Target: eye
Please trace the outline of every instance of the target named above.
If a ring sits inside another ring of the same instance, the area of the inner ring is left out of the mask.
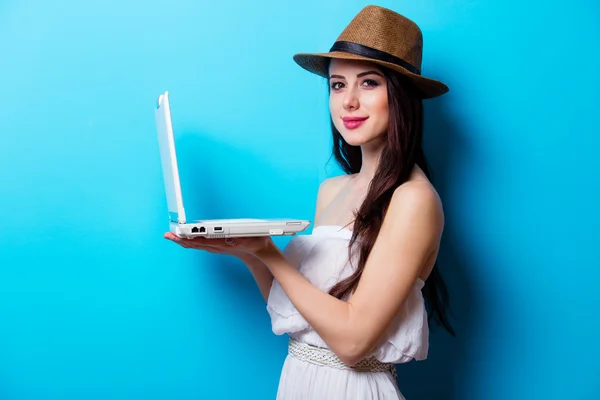
[[[340,88],[341,87],[337,85],[344,85],[340,82],[333,82],[331,85],[331,89],[335,90],[339,90]]]
[[[366,79],[363,83],[363,85],[367,84],[368,87],[375,87],[379,85],[378,82],[372,79]]]

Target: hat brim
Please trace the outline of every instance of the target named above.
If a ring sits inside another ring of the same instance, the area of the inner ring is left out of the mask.
[[[294,61],[301,67],[306,70],[326,78],[329,78],[328,70],[330,59],[339,59],[365,61],[381,65],[403,74],[412,80],[421,94],[421,98],[426,99],[433,98],[447,93],[449,89],[445,84],[437,80],[421,76],[410,71],[398,65],[350,53],[336,51],[327,53],[298,53],[293,56]]]

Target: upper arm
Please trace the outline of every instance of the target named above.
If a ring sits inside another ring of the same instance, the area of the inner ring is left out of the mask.
[[[444,219],[441,203],[435,191],[426,184],[415,182],[395,190],[377,238],[368,258],[359,283],[349,302],[352,318],[357,329],[358,341],[364,346],[363,351],[369,351],[379,340],[391,322],[398,313],[413,287],[423,266],[430,256],[437,248],[443,231]]]

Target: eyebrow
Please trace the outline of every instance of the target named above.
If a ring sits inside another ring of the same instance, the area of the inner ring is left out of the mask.
[[[360,73],[356,76],[359,78],[367,75],[374,74],[383,77],[383,75],[377,71],[371,70],[372,71],[368,71]],[[330,79],[334,78],[345,79],[345,77],[341,75],[332,75],[331,74]]]

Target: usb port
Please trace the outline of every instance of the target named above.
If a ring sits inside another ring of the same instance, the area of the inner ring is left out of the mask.
[[[214,232],[222,232],[223,230],[223,228],[221,227],[214,227]]]

